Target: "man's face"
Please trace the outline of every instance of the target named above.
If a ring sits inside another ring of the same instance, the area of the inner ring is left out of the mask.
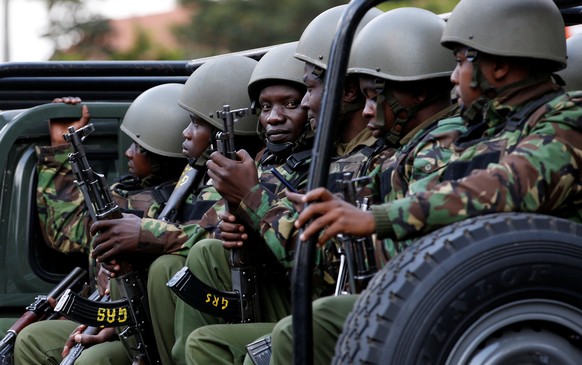
[[[303,81],[307,87],[307,91],[304,96],[301,103],[301,107],[307,111],[307,116],[312,128],[315,129],[317,124],[321,108],[324,84],[323,82],[323,78],[312,74],[316,66],[306,63],[304,73]]]
[[[473,67],[478,67],[471,62],[471,60],[467,58],[467,48],[463,47],[454,49],[454,53],[457,63],[455,68],[451,76],[451,81],[455,86],[454,91],[457,95],[459,102],[459,104],[465,108],[469,107],[472,103],[480,97],[482,93],[479,87],[472,87],[471,84],[473,77]]]
[[[149,159],[144,151],[145,151],[137,142],[133,142],[125,152],[125,156],[127,157],[128,161],[128,169],[131,174],[140,179],[142,179],[148,176],[152,173],[152,167]]]
[[[300,106],[304,94],[296,88],[289,85],[282,84],[268,86],[262,89],[259,98],[259,104],[260,110],[259,121],[269,141],[273,143],[283,143],[296,141],[304,131],[304,127],[307,121],[307,110]]]
[[[195,159],[201,156],[210,144],[212,133],[212,126],[198,116],[190,114],[191,121],[190,124],[184,129],[182,133],[184,140],[182,147],[183,151],[182,152],[188,159]]]
[[[359,78],[360,89],[365,98],[365,104],[362,113],[363,118],[367,121],[367,127],[372,133],[375,138],[381,138],[387,131],[387,125],[389,121],[388,114],[386,117],[385,123],[381,123],[376,121],[377,101],[378,93],[375,87],[374,78],[369,76],[362,75]],[[388,113],[388,108],[384,108]]]
[[[367,127],[372,133],[375,138],[381,138],[385,136],[387,132],[393,128],[395,123],[396,117],[386,97],[380,106],[377,102],[378,98],[378,92],[375,83],[376,78],[365,75],[359,75],[359,81],[360,89],[366,100],[362,115],[367,122]],[[410,107],[416,104],[414,97],[411,93],[396,89],[394,84],[386,81],[385,87],[391,89],[387,91],[392,97],[396,99],[401,106],[406,107]],[[377,121],[377,108],[381,108],[380,112],[384,112],[384,123]],[[406,119],[407,115],[405,111],[401,111],[398,117]]]

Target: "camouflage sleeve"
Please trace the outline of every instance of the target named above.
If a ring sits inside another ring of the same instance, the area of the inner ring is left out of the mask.
[[[251,229],[260,234],[280,263],[286,268],[291,268],[293,263],[292,254],[296,231],[294,223],[298,215],[292,203],[286,199],[282,192],[277,195],[272,193],[259,183],[252,190],[241,202],[236,212],[238,217]]]
[[[178,224],[171,223],[149,218],[142,219],[140,231],[140,244],[152,247],[159,247],[158,251],[166,253],[172,253],[186,257],[190,248],[197,242],[206,238],[213,238],[216,232],[219,219],[219,215],[225,208],[225,204],[220,195],[213,186],[205,186],[195,199],[190,196],[189,199],[194,200],[208,200],[216,201],[204,214],[200,220],[195,220]]]
[[[580,167],[582,163],[582,120],[579,107],[573,111],[557,110],[549,113],[529,131],[525,131],[523,137],[511,152],[500,159],[498,163],[489,164],[486,169],[474,170],[469,176],[456,180],[442,182],[430,190],[413,194],[402,199],[384,204],[373,208],[379,237],[391,237],[399,240],[430,231],[443,226],[475,216],[496,212],[519,211],[544,213],[579,219],[575,204],[579,203],[581,187],[580,177]]]
[[[70,165],[68,161],[69,145],[64,144],[54,147],[45,147],[37,146],[36,151],[38,159],[37,170],[38,174],[37,201],[38,212],[42,233],[48,245],[53,248],[64,253],[77,252],[88,253],[90,240],[89,227],[92,222],[85,205],[81,191],[74,182],[74,176]]]

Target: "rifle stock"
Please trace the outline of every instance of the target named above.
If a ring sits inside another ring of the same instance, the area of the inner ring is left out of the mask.
[[[12,356],[15,339],[19,332],[27,326],[35,322],[46,319],[52,319],[54,314],[53,309],[48,300],[50,298],[57,300],[64,292],[79,284],[83,280],[87,272],[77,266],[46,295],[42,295],[35,297],[35,301],[26,307],[26,311],[10,328],[0,342],[0,364],[12,364]]]

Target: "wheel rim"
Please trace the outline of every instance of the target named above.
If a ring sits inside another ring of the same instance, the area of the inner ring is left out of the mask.
[[[446,364],[451,365],[465,364],[470,365],[503,365],[534,364],[574,365],[582,364],[582,351],[569,341],[573,335],[582,336],[582,311],[575,307],[556,301],[537,299],[531,299],[507,304],[484,315],[462,334],[449,355]],[[559,333],[547,328],[560,328],[565,329]],[[531,325],[532,321],[538,324],[534,330]]]

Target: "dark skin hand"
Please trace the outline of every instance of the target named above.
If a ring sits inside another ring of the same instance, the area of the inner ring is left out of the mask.
[[[376,224],[371,212],[367,211],[363,211],[352,205],[336,197],[328,190],[324,188],[317,188],[307,193],[303,198],[303,202],[309,204],[303,209],[295,223],[295,228],[302,228],[309,220],[314,219],[303,231],[299,238],[303,241],[307,241],[311,236],[316,235],[323,230],[318,240],[318,244],[322,245],[330,239],[341,233],[360,237],[372,235],[376,229]]]
[[[104,267],[113,274],[120,270],[119,265],[111,265],[110,261],[122,254],[132,253],[138,251],[139,236],[141,223],[141,219],[137,215],[123,213],[123,218],[97,221],[92,224],[90,232],[94,236],[94,248],[90,255],[101,263],[109,263]]]
[[[80,325],[73,331],[66,342],[61,355],[63,358],[68,355],[69,351],[77,343],[81,343],[85,346],[89,346],[106,342],[113,338],[116,333],[115,327],[103,328],[95,335],[85,334],[81,333],[88,327],[85,325]]]
[[[53,119],[49,120],[49,129],[51,141],[51,146],[57,146],[66,143],[63,137],[68,131],[68,126],[73,126],[77,130],[87,125],[90,119],[90,114],[87,106],[85,104],[82,108],[82,115],[80,119],[76,121],[72,121],[66,118],[64,119]],[[62,103],[74,105],[80,103],[82,99],[75,97],[65,97],[63,98],[57,98],[53,100],[53,103]]]
[[[304,202],[303,200],[305,196],[305,194],[297,193],[292,192],[286,189],[285,190],[285,194],[287,199],[293,203],[296,211],[299,213],[301,213],[304,207]]]
[[[109,295],[110,293],[110,288],[109,284],[110,284],[109,278],[112,277],[113,274],[102,265],[99,265],[99,271],[97,275],[97,280],[96,280],[100,296]]]
[[[221,237],[220,237],[223,241],[223,248],[230,249],[240,247],[243,245],[244,241],[248,239],[248,235],[245,233],[245,229],[244,225],[236,223],[236,217],[228,212],[221,212],[219,216],[221,220],[218,226],[221,232]]]
[[[228,158],[217,152],[212,153],[210,159],[206,164],[208,168],[208,176],[213,180],[213,185],[225,200],[233,207],[237,207],[245,196],[250,192],[253,187],[259,183],[255,162],[251,156],[244,150],[240,150],[236,152],[239,160],[235,161]]]

